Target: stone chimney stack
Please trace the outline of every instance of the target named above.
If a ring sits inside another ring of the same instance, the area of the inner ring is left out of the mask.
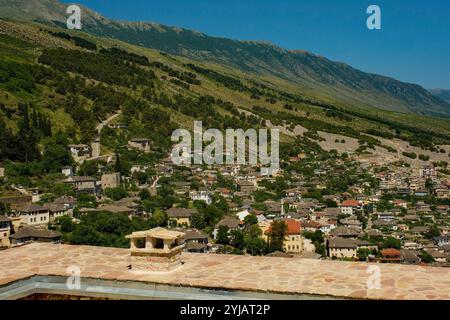
[[[185,247],[184,239],[185,233],[173,231],[158,227],[147,231],[135,232],[125,237],[131,240],[131,244],[130,248],[131,254],[131,268],[135,271],[158,272],[166,272],[171,271],[181,266],[181,253]]]

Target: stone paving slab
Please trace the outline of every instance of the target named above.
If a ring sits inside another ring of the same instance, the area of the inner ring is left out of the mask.
[[[369,299],[399,299],[403,300],[420,299],[432,300],[437,299],[450,300],[450,268],[429,267],[394,264],[374,264],[381,269],[381,289],[367,289],[368,263],[265,257],[183,253],[182,258],[184,263],[182,267],[169,273],[141,273],[129,270],[130,260],[129,250],[125,249],[84,246],[59,245],[35,243],[20,247],[0,251],[0,286],[36,275],[69,276],[68,267],[77,265],[81,271],[81,277],[96,278],[107,280],[138,281],[179,286],[189,286],[193,287],[295,294],[325,295],[346,298]]]

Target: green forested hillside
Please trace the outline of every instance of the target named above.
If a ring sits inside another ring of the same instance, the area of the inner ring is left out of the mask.
[[[119,41],[93,37],[80,32],[70,32],[34,23],[19,23],[0,21],[0,27],[4,32],[0,37],[0,161],[15,161],[32,163],[26,169],[30,176],[58,172],[61,166],[72,163],[66,147],[68,143],[90,143],[96,136],[96,124],[120,110],[123,115],[117,120],[125,126],[117,130],[106,128],[102,132],[102,143],[106,151],[120,154],[124,163],[129,159],[147,162],[166,156],[171,144],[170,135],[175,128],[183,127],[191,129],[193,119],[203,120],[205,128],[256,128],[266,126],[268,120],[273,125],[284,126],[288,131],[299,125],[309,130],[308,136],[317,140],[316,132],[321,131],[340,134],[358,139],[364,145],[386,147],[375,136],[391,139],[397,137],[425,149],[439,151],[439,145],[449,144],[449,121],[430,117],[410,115],[387,112],[367,112],[357,108],[349,109],[336,104],[299,94],[289,86],[259,78],[252,78],[238,70],[229,71],[212,64],[206,64],[127,44]],[[151,139],[155,153],[146,156],[130,153],[121,148],[129,138],[144,137]],[[295,138],[283,134],[283,141],[288,142]],[[14,170],[26,170],[16,166]]]
[[[293,86],[297,94],[303,94],[353,109],[358,107],[366,109],[378,109],[423,115],[441,116],[450,117],[450,105],[418,85],[405,83],[387,77],[362,72],[343,63],[338,63],[302,50],[289,51],[271,44],[252,41],[240,41],[208,36],[199,32],[151,23],[120,22],[108,19],[86,8],[83,8],[83,31],[101,37],[117,39],[136,45],[153,49],[199,61],[206,61],[245,72],[255,77],[270,77]],[[4,18],[43,22],[65,28],[66,14],[66,6],[56,0],[0,0],[0,17]]]

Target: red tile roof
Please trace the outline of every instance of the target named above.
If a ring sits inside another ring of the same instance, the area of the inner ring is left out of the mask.
[[[401,255],[400,251],[396,249],[392,248],[387,248],[389,249],[385,249],[381,251],[381,255],[384,256]]]
[[[296,235],[301,234],[302,230],[300,222],[293,219],[285,219],[281,220],[284,221],[286,223],[287,227],[286,235]],[[270,234],[272,230],[271,225],[264,234]]]
[[[357,207],[359,204],[360,203],[356,200],[346,200],[341,203],[341,206],[348,207]]]

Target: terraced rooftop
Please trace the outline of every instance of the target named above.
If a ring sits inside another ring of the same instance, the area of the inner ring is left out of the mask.
[[[130,251],[125,249],[35,243],[20,247],[0,251],[0,297],[8,297],[7,288],[18,288],[21,281],[30,285],[30,279],[36,278],[43,279],[59,278],[58,283],[65,285],[65,279],[71,275],[68,267],[77,266],[81,272],[81,284],[86,281],[90,284],[96,281],[101,287],[103,281],[109,285],[120,284],[121,291],[130,283],[134,289],[139,285],[163,286],[165,291],[169,288],[175,295],[184,292],[188,294],[177,298],[189,297],[190,290],[217,290],[228,293],[227,297],[232,298],[233,292],[254,293],[253,298],[309,298],[404,299],[450,299],[450,268],[444,268],[390,264],[376,264],[381,270],[381,289],[367,289],[367,269],[370,264],[364,263],[305,259],[183,253],[182,257],[183,265],[175,271],[164,273],[141,273],[130,270]],[[208,291],[202,291],[198,298],[223,298],[223,296],[208,295]],[[47,285],[45,293],[51,292],[51,287]],[[131,291],[122,291],[124,298]],[[143,290],[140,294],[145,299],[145,294]],[[137,296],[130,293],[129,297]],[[62,292],[52,292],[58,294]]]

